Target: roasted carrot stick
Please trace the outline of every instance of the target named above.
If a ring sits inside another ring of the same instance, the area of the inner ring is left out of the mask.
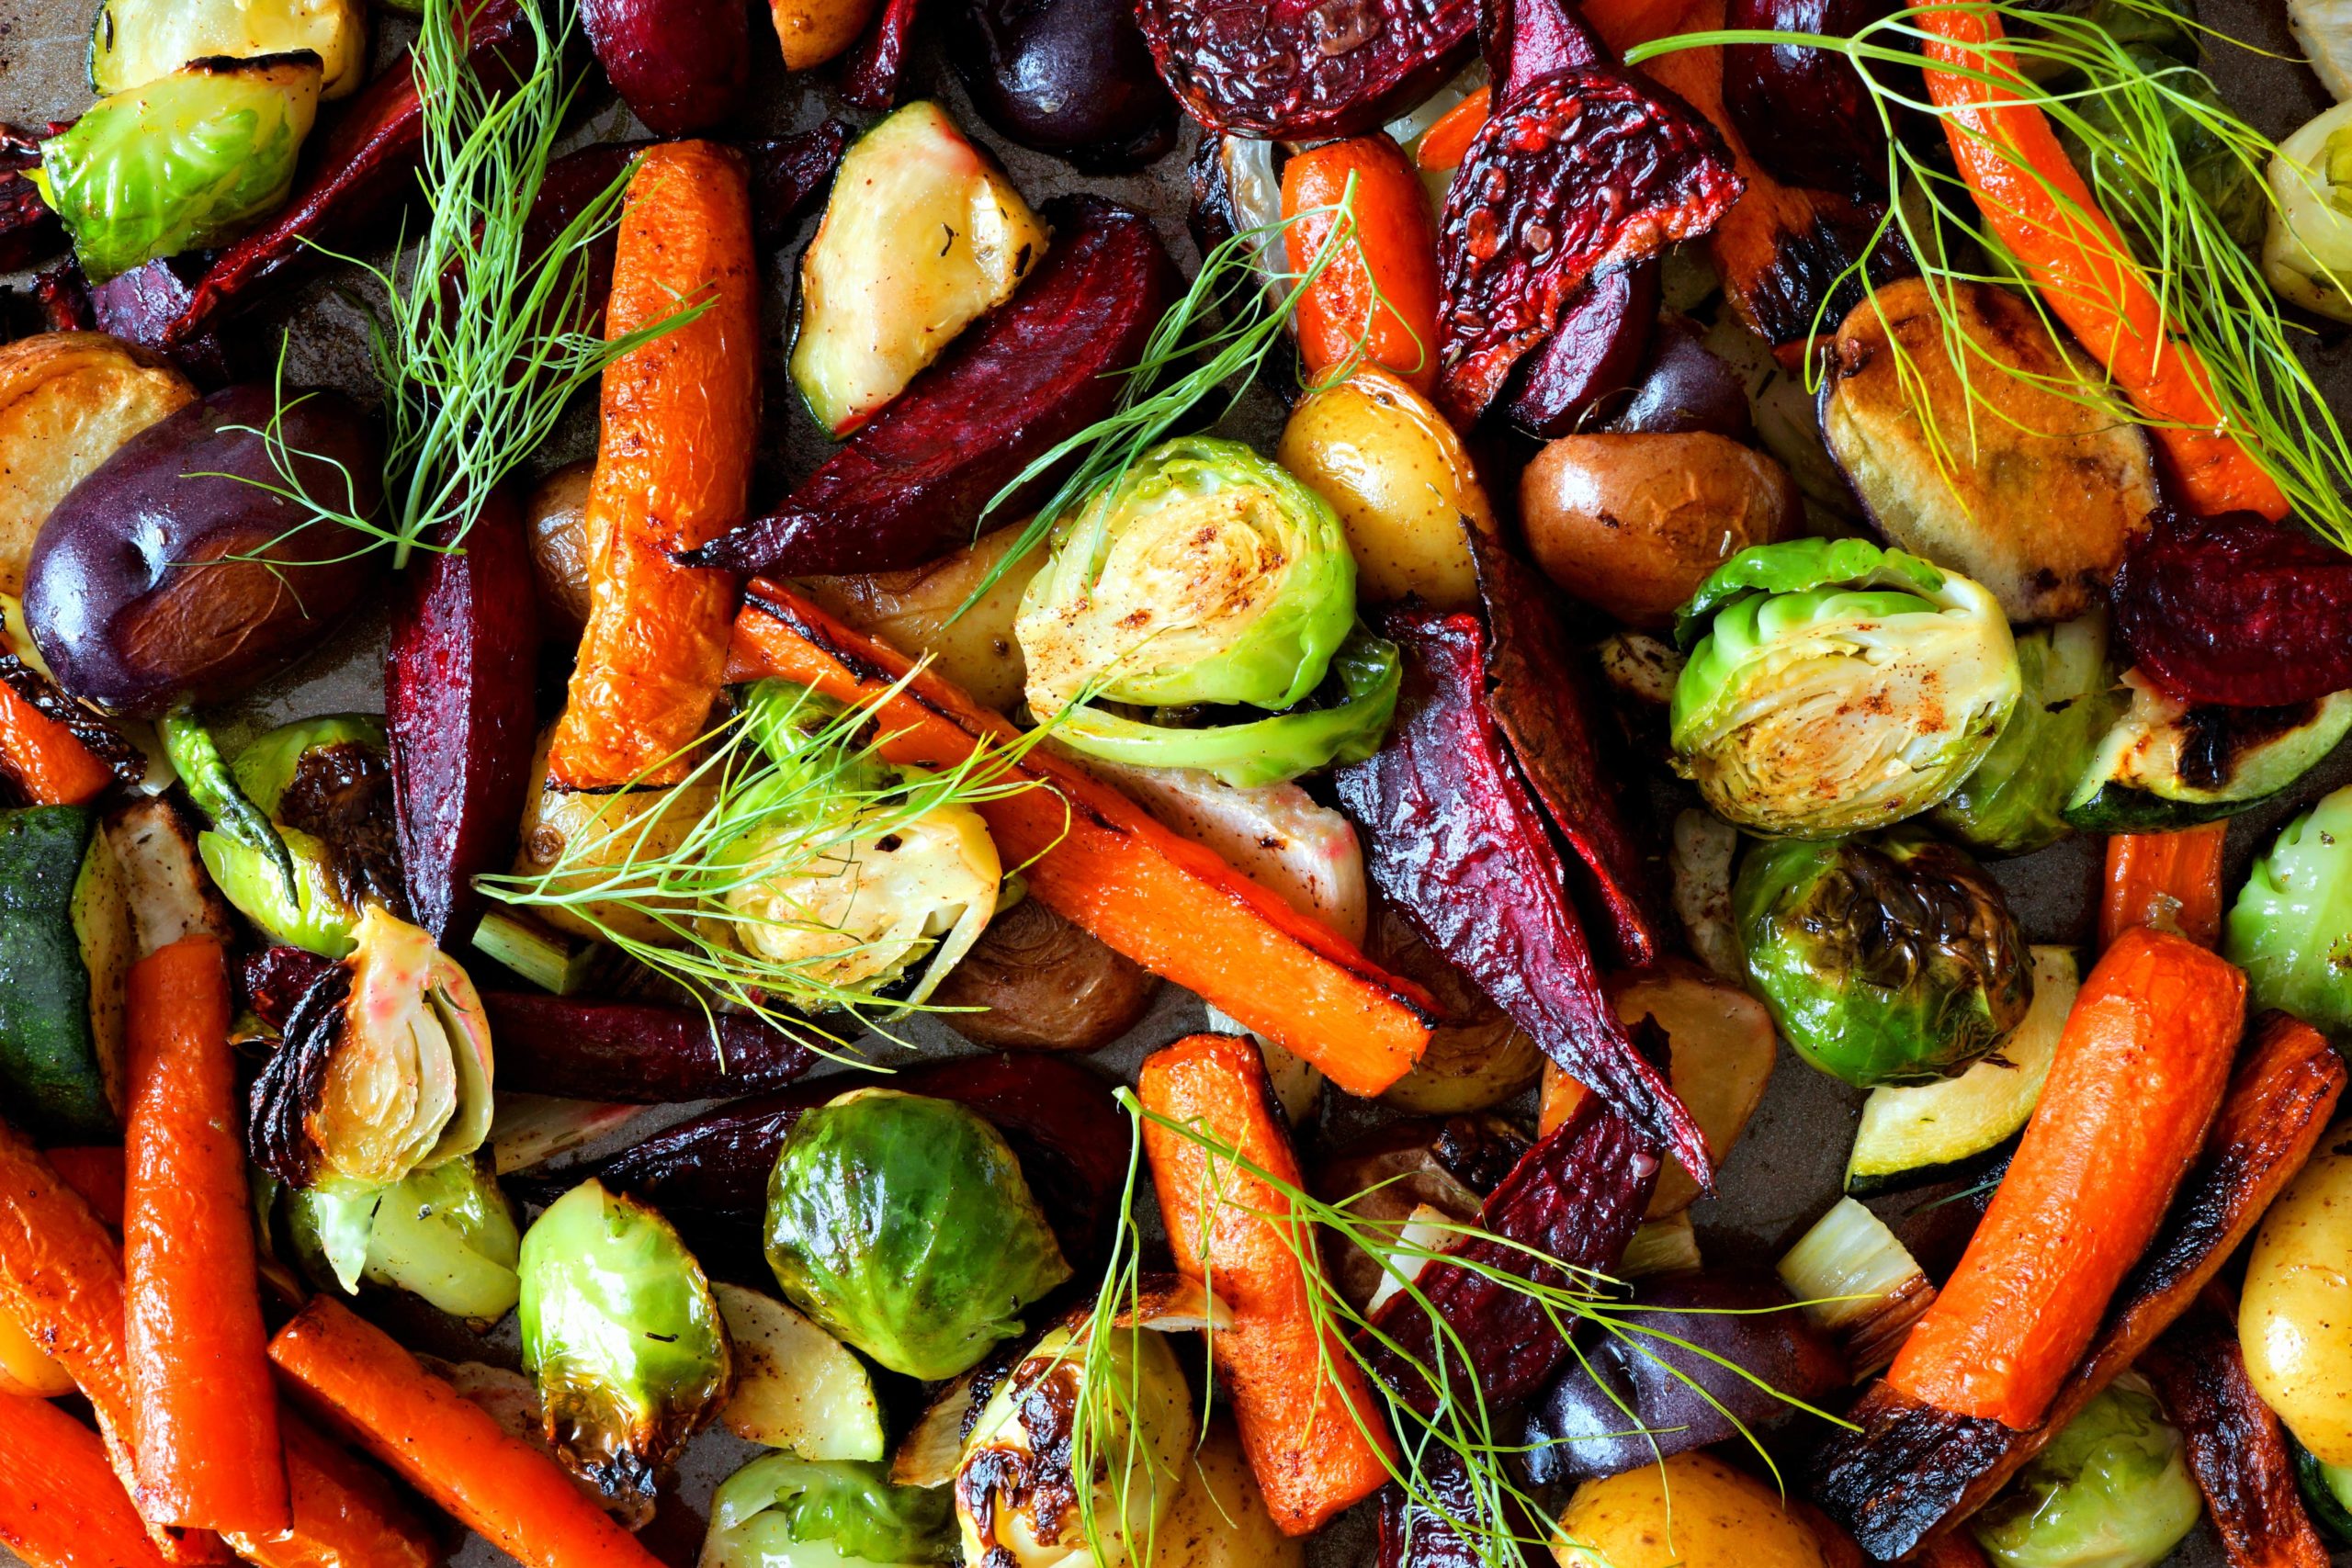
[[[618,229],[606,322],[608,339],[645,329],[686,306],[704,305],[703,314],[621,358],[604,372],[599,450],[585,515],[591,610],[548,765],[557,783],[573,788],[675,781],[686,769],[681,755],[704,731],[721,680],[736,582],[726,571],[681,568],[670,555],[725,534],[744,519],[759,421],[759,310],[747,172],[741,155],[707,141],[678,141],[649,148],[631,180]]]
[[[1295,311],[1301,355],[1309,375],[1319,375],[1359,355],[1395,372],[1425,394],[1436,385],[1439,298],[1436,231],[1426,194],[1411,163],[1391,139],[1378,132],[1317,146],[1291,159],[1283,171],[1283,208],[1288,264],[1294,275],[1303,275],[1316,260],[1338,220],[1314,209],[1334,208],[1347,196],[1351,176],[1356,244],[1339,251],[1300,299]]]
[[[152,1521],[251,1536],[282,1533],[292,1523],[276,1396],[266,1352],[243,1146],[234,1133],[235,1068],[229,1042],[231,1010],[225,954],[217,939],[196,935],[161,948],[132,965],[128,981],[129,1094],[124,1255],[127,1308],[124,1333],[133,1390],[140,1513]]]
[[[1422,135],[1415,150],[1415,162],[1425,170],[1452,170],[1460,166],[1473,140],[1490,114],[1491,87],[1481,86],[1445,112]]]
[[[2275,520],[2286,516],[2290,504],[2276,484],[2224,426],[2207,366],[2167,325],[2162,303],[2132,265],[2125,240],[2098,205],[2041,109],[2013,88],[1981,78],[2016,76],[1999,21],[1987,7],[1956,5],[1951,0],[1909,0],[1914,20],[1925,34],[1928,95],[1944,113],[1947,140],[1987,226],[2022,265],[2051,308],[2108,370],[2123,394],[2155,422],[2150,433],[2166,452],[2193,509],[2202,515],[2245,509]]]
[[[1204,1281],[1231,1308],[1234,1322],[1211,1338],[1216,1365],[1230,1389],[1242,1443],[1272,1517],[1286,1534],[1304,1535],[1387,1483],[1397,1459],[1378,1401],[1335,1335],[1318,1336],[1305,1268],[1317,1267],[1311,1247],[1270,1216],[1286,1213],[1289,1200],[1262,1179],[1212,1158],[1209,1151],[1172,1129],[1147,1120],[1143,1134],[1171,1249],[1181,1273]],[[1302,1185],[1295,1152],[1274,1109],[1258,1048],[1245,1038],[1204,1033],[1181,1040],[1146,1058],[1136,1089],[1145,1108],[1175,1122],[1193,1125],[1259,1169],[1296,1189]]]
[[[76,1387],[70,1374],[43,1349],[14,1318],[0,1311],[0,1393],[29,1398],[55,1398],[73,1393]]]
[[[241,1556],[266,1568],[437,1568],[445,1555],[383,1474],[317,1432],[289,1412],[281,1415],[295,1528],[281,1534],[260,1537],[232,1536],[227,1540]]]
[[[2117,835],[2108,839],[2100,926],[2101,946],[2110,945],[2126,930],[2140,925],[2174,932],[2210,949],[2219,941],[2222,910],[2222,853],[2227,824],[2222,821],[2169,833]]]
[[[62,1410],[40,1399],[0,1393],[0,1541],[32,1568],[164,1568],[165,1562],[110,1468],[100,1437]]]
[[[2087,976],[2066,1022],[2040,1101],[2007,1173],[1956,1270],[1898,1354],[1886,1380],[1899,1393],[1951,1412],[2026,1428],[2039,1419],[2096,1334],[2111,1294],[2152,1237],[2216,1112],[2244,1023],[2245,978],[2236,967],[2178,936],[2134,927],[2118,938]]]
[[[271,1341],[271,1359],[373,1454],[439,1506],[528,1568],[657,1568],[654,1559],[588,1498],[551,1458],[502,1429],[494,1419],[427,1371],[394,1341],[331,1299],[316,1297]]]
[[[109,1145],[52,1147],[43,1153],[59,1176],[89,1204],[94,1213],[109,1225],[120,1229],[125,1213],[126,1149]]]
[[[1114,787],[1041,749],[1029,751],[1013,773],[1041,785],[978,805],[1006,864],[1021,864],[1039,901],[1146,967],[1197,993],[1248,1026],[1309,1060],[1350,1094],[1376,1095],[1410,1069],[1427,1044],[1431,1001],[1416,985],[1384,973],[1345,940],[1234,871],[1212,851],[1171,832]],[[812,687],[845,704],[870,702],[913,668],[904,655],[841,624],[792,591],[761,581],[738,620],[730,680],[776,676]],[[1017,739],[1013,728],[927,670],[879,713],[880,750],[893,762],[949,767],[983,743],[1001,745]]]
[[[63,724],[47,715],[15,690],[0,682],[0,773],[10,777],[35,805],[80,805],[97,797],[113,780],[108,768]]]

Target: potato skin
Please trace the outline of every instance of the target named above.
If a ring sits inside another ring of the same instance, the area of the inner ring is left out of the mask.
[[[979,940],[934,992],[931,1000],[942,1008],[980,1008],[982,1011],[947,1013],[942,1021],[976,1043],[995,1048],[1046,1051],[1091,1051],[1111,1043],[1141,1019],[1159,988],[1159,977],[1031,897],[997,915]]]
[[[40,527],[58,502],[131,437],[196,399],[196,390],[177,369],[152,352],[95,331],[36,334],[0,346],[0,592],[22,595],[28,559]]]
[[[2241,1345],[2250,1380],[2263,1399],[2311,1452],[2327,1465],[2352,1465],[2352,1122],[2339,1122],[2266,1217],[2250,1253],[2238,1315]]]
[[[1210,1425],[1204,1440],[1193,1455],[1170,1514],[1156,1534],[1154,1557],[1159,1568],[1302,1568],[1305,1541],[1284,1536],[1272,1519],[1229,1419],[1219,1417]]]
[[[1520,506],[1530,549],[1545,573],[1568,592],[1635,627],[1664,628],[1707,575],[1737,550],[1781,538],[1797,513],[1798,494],[1788,474],[1770,457],[1713,433],[1567,435],[1547,445],[1523,470]]]
[[[1770,1488],[1704,1452],[1689,1452],[1578,1487],[1557,1523],[1552,1551],[1560,1568],[1825,1568],[1824,1553],[1810,1529],[1782,1506]]]
[[[877,7],[877,0],[771,0],[772,17],[786,69],[797,72],[810,69],[840,55],[857,40]]]
[[[533,490],[525,507],[537,593],[548,619],[576,640],[584,627],[590,605],[585,513],[594,467],[593,459],[582,459],[548,474]]]
[[[1301,399],[1284,428],[1276,460],[1329,502],[1341,521],[1359,570],[1359,597],[1365,603],[1386,603],[1416,594],[1429,607],[1447,611],[1475,607],[1479,603],[1475,570],[1462,531],[1464,518],[1491,535],[1495,527],[1491,506],[1458,434],[1427,400],[1392,372],[1368,364],[1334,387]]]
[[[806,578],[800,583],[813,600],[854,627],[878,637],[910,656],[933,655],[939,673],[986,707],[1006,711],[1022,696],[1026,664],[1012,628],[1024,588],[1047,558],[1042,547],[1010,569],[967,615],[954,618],[967,596],[1017,541],[1025,525],[1016,524],[991,531],[966,548],[924,566],[894,571]]]

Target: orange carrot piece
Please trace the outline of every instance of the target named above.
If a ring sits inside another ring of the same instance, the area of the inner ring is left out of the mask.
[[[613,786],[635,779],[673,783],[688,766],[681,756],[705,730],[721,679],[737,584],[727,571],[682,568],[670,556],[725,534],[744,519],[759,423],[759,285],[752,237],[748,175],[741,155],[708,141],[674,141],[648,149],[630,181],[618,230],[606,320],[608,338],[644,329],[685,306],[707,304],[702,315],[619,359],[604,372],[599,450],[585,515],[591,609],[548,765],[556,783],[573,788]]]
[[[1380,1404],[1334,1332],[1319,1337],[1297,1241],[1282,1232],[1289,1200],[1264,1180],[1220,1162],[1213,1170],[1209,1151],[1169,1128],[1147,1120],[1142,1133],[1172,1251],[1180,1272],[1207,1284],[1232,1311],[1232,1324],[1211,1337],[1215,1360],[1228,1387],[1242,1443],[1272,1517],[1287,1535],[1305,1535],[1387,1483],[1398,1461]],[[1136,1093],[1148,1110],[1181,1124],[1193,1124],[1279,1181],[1303,1189],[1297,1162],[1253,1043],[1229,1035],[1198,1034],[1176,1042],[1145,1059]]]
[[[2178,936],[2140,927],[2120,935],[2086,977],[2066,1022],[2041,1099],[2014,1157],[1958,1268],[1903,1347],[1886,1379],[1898,1393],[1942,1409],[2024,1429],[2039,1420],[2100,1326],[2110,1296],[2153,1235],[2216,1113],[2245,1021],[2245,976],[2236,967]]]
[[[212,936],[192,936],[159,949],[131,966],[127,989],[129,1081],[124,1261],[127,1307],[124,1333],[131,1377],[141,1513],[152,1521],[252,1536],[283,1533],[292,1520],[261,1308],[243,1151],[234,1132],[235,1069],[229,1040],[232,1015],[225,953]]]
[[[1415,151],[1415,162],[1424,170],[1452,170],[1459,167],[1478,130],[1483,127],[1490,113],[1491,86],[1481,86],[1446,111],[1421,135]]]
[[[1283,211],[1288,265],[1295,276],[1311,266],[1337,221],[1334,215],[1314,210],[1336,206],[1347,193],[1351,178],[1357,244],[1334,257],[1296,304],[1300,352],[1309,375],[1319,375],[1361,354],[1427,393],[1436,385],[1439,299],[1436,231],[1426,192],[1410,161],[1389,137],[1378,132],[1325,144],[1292,157],[1283,171]]]
[[[654,1558],[590,1500],[552,1459],[509,1433],[385,1335],[329,1298],[317,1297],[278,1334],[269,1347],[272,1360],[374,1455],[413,1486],[526,1568],[659,1568]]]
[[[439,1568],[446,1554],[384,1475],[287,1412],[281,1416],[295,1528],[280,1534],[260,1537],[231,1536],[229,1541],[242,1556],[266,1568]]]
[[[50,1148],[43,1153],[59,1176],[85,1200],[102,1221],[119,1230],[125,1215],[126,1150],[119,1146],[105,1145]]]
[[[13,689],[0,683],[0,773],[13,779],[35,805],[82,805],[95,798],[113,782],[110,771],[65,725],[45,714]]]
[[[41,1400],[0,1393],[0,1541],[31,1568],[164,1568],[165,1562],[112,1471],[101,1438],[63,1411]]]
[[[1947,140],[1987,226],[2025,268],[2043,299],[2139,409],[2156,422],[2150,433],[2167,454],[2193,510],[2203,515],[2245,509],[2278,520],[2290,511],[2284,493],[2226,428],[2206,365],[2168,326],[2161,301],[2132,265],[2126,241],[2098,206],[2041,109],[2014,88],[1978,78],[2016,75],[1998,19],[1989,10],[1940,0],[1909,0],[1915,22],[1924,33],[1929,96],[1944,113]]]
[[[978,805],[1007,865],[1023,865],[1032,895],[1111,947],[1210,1001],[1242,1023],[1311,1061],[1345,1091],[1362,1096],[1376,1095],[1409,1070],[1426,1047],[1434,1003],[1418,986],[1385,973],[1346,940],[1236,872],[1215,852],[1166,829],[1126,796],[1074,764],[1039,748],[1027,752],[1012,774],[1041,785]],[[753,584],[738,624],[729,680],[780,676],[851,705],[871,702],[914,667],[904,655],[846,626],[791,590],[763,581]],[[1011,743],[1019,732],[926,669],[879,712],[880,749],[894,762],[939,768],[953,766],[981,744]]]
[[[2222,855],[2227,822],[2220,821],[2176,832],[2111,836],[2108,840],[2100,925],[2101,947],[2111,945],[2123,931],[2139,925],[2174,932],[2210,949],[2218,943],[2222,913]]]

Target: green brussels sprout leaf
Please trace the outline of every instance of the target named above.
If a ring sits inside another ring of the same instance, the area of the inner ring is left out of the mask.
[[[407,1291],[439,1310],[486,1331],[517,1303],[519,1237],[511,1208],[493,1180],[469,1156],[422,1169],[390,1188],[324,1187],[286,1190],[286,1213],[297,1255],[313,1277],[331,1278],[347,1294],[363,1281]]]
[[[355,743],[379,753],[389,753],[389,740],[380,716],[362,713],[336,713],[299,720],[277,727],[244,746],[229,765],[241,794],[266,816],[275,818],[287,788],[291,784],[303,754],[316,748]]]
[[[893,1485],[887,1462],[813,1461],[781,1453],[756,1459],[722,1483],[716,1495],[701,1568],[885,1568],[953,1562],[956,1546],[951,1501],[945,1490]],[[831,1551],[807,1551],[813,1544]]]
[[[2072,831],[2062,812],[2098,750],[2100,742],[2129,704],[2108,660],[2105,616],[2096,614],[2017,636],[2016,642],[2021,678],[2020,698],[1984,760],[1931,815],[1932,823],[1983,853],[2017,856],[2043,848]]]
[[[1011,1148],[998,1131],[970,1109],[946,1100],[878,1089],[855,1090],[800,1117],[771,1172],[766,1214],[766,1252],[776,1279],[789,1299],[820,1325],[892,1371],[928,1381],[952,1377],[968,1369],[995,1343],[1020,1332],[1020,1312],[1070,1276],[1070,1269]]]
[[[1713,617],[1733,602],[1747,595],[1792,593],[1830,586],[1895,588],[1931,595],[1941,590],[1945,574],[1928,562],[1902,551],[1888,550],[1861,538],[1805,537],[1742,550],[1711,573],[1676,616],[1676,645],[1687,651],[1698,642]]]
[[[198,852],[209,874],[231,905],[249,919],[273,942],[295,946],[328,958],[342,958],[353,952],[359,913],[345,903],[336,885],[325,844],[311,834],[282,827],[276,829],[292,860],[296,897],[289,899],[278,871],[266,853],[220,831],[207,829],[198,834]]]
[[[2224,923],[2223,954],[2247,973],[2249,1014],[2266,1009],[2280,1009],[2320,1028],[2340,1043],[2352,1039],[2352,785],[2328,795],[2284,827],[2267,853],[2255,863]]]
[[[2097,1396],[2024,1468],[2010,1490],[1978,1515],[1971,1526],[1978,1540],[2000,1568],[2152,1568],[2167,1558],[2202,1514],[2202,1500],[2187,1469],[2183,1440],[2152,1397],[2120,1381]]]

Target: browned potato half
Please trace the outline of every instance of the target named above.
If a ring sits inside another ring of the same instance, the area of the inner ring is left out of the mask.
[[[1552,1552],[1560,1568],[1826,1568],[1827,1559],[1813,1533],[1772,1487],[1704,1452],[1686,1452],[1606,1479],[1584,1483],[1574,1494],[1555,1526]]]
[[[1010,551],[1026,525],[1015,524],[990,532],[967,548],[923,567],[891,572],[808,578],[801,583],[814,600],[844,621],[910,655],[933,654],[938,672],[984,706],[1005,711],[1020,698],[1026,667],[1012,629],[1023,592],[1047,557],[1041,547],[1005,572],[987,595],[961,618],[950,620],[980,581]]]
[[[837,57],[858,39],[876,8],[879,0],[772,0],[773,19],[787,70],[806,71]]]
[[[1691,433],[1569,435],[1549,443],[1524,469],[1521,484],[1521,516],[1530,549],[1545,572],[1566,591],[1633,626],[1662,628],[1710,572],[1741,548],[1779,539],[1798,513],[1798,492],[1785,470],[1773,459],[1717,434]]]
[[[1385,1104],[1421,1115],[1453,1115],[1486,1110],[1528,1089],[1542,1074],[1544,1058],[1532,1039],[1516,1027],[1460,971],[1428,946],[1400,913],[1385,904],[1374,904],[1366,951],[1387,970],[1416,980],[1429,989],[1445,1010],[1446,1020],[1432,1029],[1429,1045],[1413,1069],[1379,1097]]]
[[[585,458],[557,470],[540,481],[528,498],[526,513],[540,602],[552,619],[575,639],[584,627],[590,603],[585,513],[594,463]]]
[[[1872,520],[1889,542],[1984,583],[2014,622],[2073,618],[2099,598],[2131,536],[2159,501],[2150,446],[2142,428],[2101,408],[2101,376],[2087,355],[2057,341],[2022,296],[1990,285],[1954,284],[1948,310],[1939,310],[1921,279],[1889,284],[1849,315],[1837,334],[1820,403],[1825,439]],[[1970,338],[1964,385],[1944,333],[1947,315]],[[1930,413],[1922,420],[1917,400],[1924,394]]]
[[[931,1003],[943,1008],[976,1008],[987,1010],[946,1013],[943,1021],[975,1043],[999,1048],[1049,1051],[1091,1051],[1110,1043],[1142,1018],[1159,987],[1157,976],[1031,897],[997,916],[972,949],[933,993]]]
[[[1742,988],[1712,976],[1689,961],[1670,959],[1657,967],[1615,980],[1610,990],[1620,1017],[1630,1028],[1648,1017],[1667,1034],[1670,1083],[1696,1121],[1718,1163],[1736,1143],[1765,1091],[1777,1055],[1777,1038],[1768,1011]],[[1547,1132],[1562,1121],[1589,1090],[1555,1065],[1545,1062],[1540,1125]],[[1662,1171],[1645,1215],[1656,1219],[1686,1210],[1699,1196],[1698,1184],[1679,1165],[1668,1162]]]
[[[76,332],[38,334],[0,346],[0,593],[23,594],[28,559],[41,524],[61,499],[131,437],[196,399],[195,388],[166,361],[146,350],[102,333]]]
[[[658,855],[675,850],[710,806],[716,791],[708,781],[673,787],[604,792],[562,790],[548,784],[548,756],[553,726],[542,734],[532,761],[531,779],[540,782],[526,807],[514,870],[517,874],[537,876],[563,867],[563,884],[592,881],[595,871],[629,854]],[[662,944],[675,939],[644,912],[606,902],[589,907],[593,914],[613,931],[632,939]],[[566,931],[594,939],[604,935],[595,923],[566,907],[536,907],[527,912]],[[650,829],[640,827],[649,815],[659,818]]]
[[[1474,607],[1478,602],[1475,571],[1462,531],[1464,518],[1489,533],[1495,528],[1491,508],[1467,453],[1451,424],[1418,391],[1385,369],[1367,364],[1341,383],[1302,399],[1288,420],[1276,455],[1279,462],[1329,502],[1343,523],[1359,570],[1359,595],[1366,603],[1385,603],[1414,595],[1431,607],[1448,611]]]

